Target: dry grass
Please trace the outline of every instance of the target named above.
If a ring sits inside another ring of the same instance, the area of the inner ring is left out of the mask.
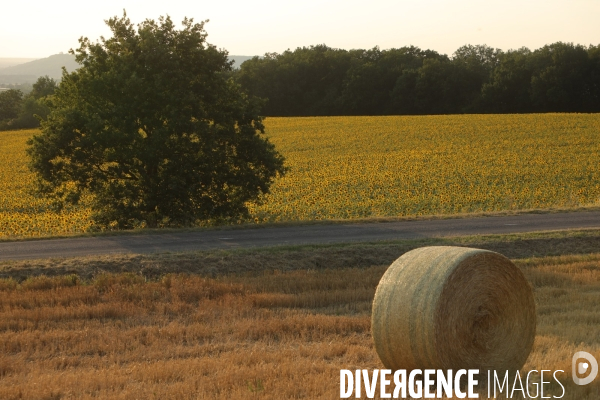
[[[339,398],[339,370],[383,368],[373,347],[370,331],[370,308],[375,288],[386,266],[362,268],[254,272],[208,278],[195,275],[167,275],[155,281],[148,281],[138,273],[102,274],[87,282],[74,275],[51,277],[33,277],[20,282],[10,278],[0,281],[0,399],[51,399],[86,398],[143,399],[238,399]],[[567,372],[559,376],[566,388],[566,399],[597,399],[600,394],[599,378],[591,386],[577,387],[570,378],[571,356],[575,351],[584,350],[600,357],[600,254],[589,254],[515,260],[535,289],[539,325],[534,349],[524,369],[562,369]],[[560,391],[551,388],[550,392],[559,396]]]

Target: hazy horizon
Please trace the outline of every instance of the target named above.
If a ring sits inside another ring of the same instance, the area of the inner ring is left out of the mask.
[[[308,0],[302,3],[285,3],[267,0],[195,4],[178,0],[169,2],[126,0],[107,0],[103,2],[82,5],[74,0],[60,0],[51,3],[43,2],[28,3],[12,2],[2,6],[4,19],[0,25],[0,58],[43,58],[78,47],[78,37],[85,36],[93,40],[112,34],[103,21],[114,16],[121,16],[124,8],[134,24],[168,14],[177,25],[186,16],[198,21],[210,19],[205,28],[208,34],[208,42],[228,51],[230,55],[263,55],[268,52],[281,52],[299,47],[321,44],[340,49],[371,48],[378,46],[383,49],[412,45],[450,55],[464,44],[483,44],[506,51],[524,46],[533,49],[559,41],[587,45],[600,45],[600,24],[596,21],[600,11],[600,0],[531,0],[527,2],[513,0],[483,2],[472,0],[424,0],[417,2],[382,0],[373,0],[366,5],[362,2],[334,0],[328,2]]]
[[[65,54],[68,52],[64,52],[60,53],[50,54],[39,57],[0,57],[0,69],[12,66],[16,66],[22,64],[47,58],[60,54]],[[582,43],[562,40],[550,41],[536,47],[524,46],[517,46],[509,48],[500,48],[500,50],[505,51],[514,50],[526,47],[532,51],[557,42],[570,43],[577,45],[590,46],[588,45],[600,46],[600,42],[596,43]],[[384,51],[393,48],[399,48],[411,46],[415,45],[409,43],[401,45],[387,48],[377,45],[369,47],[364,47],[342,48],[343,50],[362,49],[370,49],[377,47]],[[266,52],[262,54],[232,54],[228,52],[228,57],[252,57],[256,56],[263,57],[265,53],[274,53],[272,52]],[[278,53],[288,50],[293,50],[299,47],[309,47],[323,44],[333,48],[340,48],[338,47],[330,46],[326,43],[313,43],[300,46],[285,49]],[[452,51],[446,52],[438,51],[438,53],[450,56],[462,45]],[[463,45],[489,45],[486,43],[480,43],[471,42],[465,43]],[[423,50],[437,50],[435,49],[418,46],[416,46]],[[10,60],[11,64],[9,65],[4,65],[5,62]],[[12,64],[13,60],[20,60],[20,62]],[[499,48],[495,46],[491,46],[489,47]]]
[[[64,53],[53,54],[43,57],[36,58],[18,57],[0,57],[0,69],[7,68],[12,66],[16,66],[34,61],[40,60],[54,56],[60,54],[65,54]],[[253,57],[246,55],[235,55],[229,54],[229,57]]]

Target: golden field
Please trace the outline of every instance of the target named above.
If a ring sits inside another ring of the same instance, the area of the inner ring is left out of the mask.
[[[600,114],[530,114],[526,115],[468,115],[434,116],[266,118],[267,135],[286,158],[291,171],[273,185],[271,194],[265,197],[262,205],[250,205],[253,222],[263,222],[369,218],[561,207],[567,208],[600,204]],[[70,209],[59,215],[47,210],[48,201],[28,195],[32,177],[26,166],[25,143],[36,131],[7,131],[0,135],[0,237],[43,236],[84,232],[90,225],[88,209]]]
[[[339,369],[371,369],[383,367],[374,349],[370,332],[370,311],[375,288],[387,266],[372,267],[233,274],[210,278],[172,274],[147,283],[139,274],[99,275],[84,283],[75,276],[32,277],[20,282],[10,279],[0,279],[0,399],[254,399],[339,399]],[[600,398],[598,379],[588,386],[576,386],[571,379],[571,357],[576,351],[585,350],[600,358],[600,253],[515,260],[533,287],[537,306],[538,327],[534,348],[523,370],[541,369],[564,370],[557,375],[565,389],[567,400],[590,400]],[[561,396],[562,389],[555,383],[545,387],[545,396]]]
[[[48,210],[49,200],[34,197],[31,193],[33,178],[27,167],[26,142],[37,130],[21,130],[19,131],[0,131],[0,188],[0,237],[27,237],[60,235],[84,232],[91,225],[89,217],[90,211],[82,208],[69,210],[59,213]]]
[[[578,206],[600,204],[600,114],[531,114],[527,115],[482,115],[292,118],[268,118],[266,124],[269,135],[276,148],[286,156],[292,172],[275,184],[264,205],[253,209],[260,220],[277,221],[325,219],[347,219],[371,217],[466,213],[471,212]]]

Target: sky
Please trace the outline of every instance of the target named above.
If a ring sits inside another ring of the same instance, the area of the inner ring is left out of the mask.
[[[378,46],[382,49],[395,48],[412,45],[450,55],[459,47],[466,44],[483,44],[504,50],[526,47],[534,49],[559,41],[585,45],[600,45],[600,0],[396,0],[305,0],[296,2],[277,0],[231,0],[227,1],[181,0],[105,0],[90,2],[69,0],[37,1],[5,1],[0,6],[0,58],[42,58],[78,47],[78,38],[84,36],[96,41],[100,36],[110,37],[111,32],[103,21],[114,16],[121,16],[124,8],[132,22],[137,23],[169,14],[176,24],[188,16],[196,21],[211,20],[205,26],[209,43],[228,51],[230,55],[262,55],[268,52],[281,53],[287,49],[320,44],[342,49],[371,48]]]

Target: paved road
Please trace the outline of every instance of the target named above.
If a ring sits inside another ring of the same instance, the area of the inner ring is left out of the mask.
[[[316,225],[247,229],[216,230],[193,232],[62,239],[0,243],[0,260],[30,259],[56,257],[71,257],[117,253],[127,253],[178,252],[224,248],[333,243],[458,236],[462,235],[499,234],[584,228],[600,228],[600,211],[545,214],[525,214],[509,216],[432,220],[422,220],[378,223]]]

